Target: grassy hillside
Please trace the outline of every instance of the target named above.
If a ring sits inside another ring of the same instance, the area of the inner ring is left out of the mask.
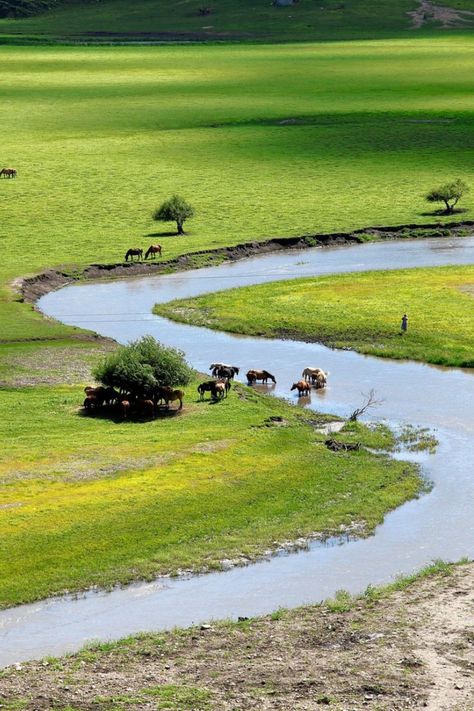
[[[421,4],[415,0],[302,0],[292,7],[273,7],[270,0],[220,0],[208,3],[197,0],[103,0],[96,1],[64,0],[57,2],[45,1],[54,6],[52,10],[27,19],[13,21],[9,19],[0,21],[0,34],[25,35],[79,39],[100,40],[120,39],[178,41],[198,40],[229,41],[301,41],[382,37],[446,30],[445,25],[456,28],[474,26],[474,17],[467,15],[440,17],[422,11],[419,22],[406,13],[414,12]],[[474,10],[474,0],[446,0],[441,4],[457,10]],[[199,8],[207,7],[212,11],[207,15],[200,15]],[[2,4],[9,6],[13,0],[0,0],[0,12]],[[421,27],[413,30],[413,26],[420,23]]]
[[[474,367],[474,266],[370,272],[286,281],[231,290],[157,306],[156,312],[176,320],[234,332],[272,337],[288,337],[324,342],[332,347],[353,348],[361,352],[379,356],[414,359],[438,364]],[[404,311],[409,315],[408,333],[401,335],[400,320]]]
[[[474,44],[470,38],[313,45],[162,48],[0,48],[2,83],[0,164],[18,168],[17,180],[0,180],[0,232],[3,250],[0,265],[2,340],[61,336],[67,329],[40,321],[32,308],[14,301],[7,285],[16,277],[55,265],[69,265],[122,260],[127,247],[162,241],[166,258],[185,252],[271,236],[351,229],[368,225],[434,221],[423,193],[447,178],[461,177],[474,187]],[[150,212],[176,190],[189,199],[198,211],[184,238],[165,236],[173,226],[153,223]],[[472,209],[473,191],[460,205]]]

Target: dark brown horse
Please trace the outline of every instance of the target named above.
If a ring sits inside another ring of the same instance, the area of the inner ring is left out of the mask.
[[[267,383],[269,379],[274,383],[276,383],[276,379],[272,374],[265,370],[257,370],[253,369],[248,371],[246,375],[248,383],[252,384],[260,380],[264,383]]]
[[[127,262],[130,256],[130,260],[133,261],[133,258],[136,256],[138,260],[144,259],[143,258],[143,250],[140,248],[130,248],[125,255],[125,261]]]
[[[213,400],[225,398],[231,387],[230,381],[226,380],[222,380],[218,381],[214,380],[209,380],[211,381],[206,381],[200,384],[197,389],[201,400],[204,398],[204,392],[210,392],[211,396]]]
[[[0,170],[0,177],[8,178],[12,178],[12,179],[17,177],[17,170],[12,168],[4,168]]]
[[[157,255],[158,253],[161,258],[162,252],[162,247],[160,244],[152,245],[151,244],[145,254],[145,261],[150,255],[150,258],[156,258],[156,253]]]

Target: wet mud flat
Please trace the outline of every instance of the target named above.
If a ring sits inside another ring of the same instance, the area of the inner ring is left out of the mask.
[[[472,613],[474,602],[474,564],[455,566],[434,566],[436,572],[390,591],[371,589],[357,601],[341,594],[332,602],[290,611],[280,611],[265,617],[199,625],[190,629],[130,638],[114,644],[96,645],[69,657],[15,665],[5,670],[0,681],[0,702],[6,708],[37,709],[153,709],[160,708],[208,710],[265,709],[333,709],[400,711],[415,709],[468,711],[474,698],[474,627]]]

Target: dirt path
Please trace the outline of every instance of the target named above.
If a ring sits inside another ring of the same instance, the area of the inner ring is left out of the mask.
[[[338,711],[403,711],[427,709],[431,711],[472,711],[474,707],[474,564],[455,567],[450,575],[440,574],[420,579],[409,587],[381,597],[374,593],[353,604],[342,595],[330,606],[314,606],[238,623],[222,623],[181,631],[126,640],[116,645],[103,645],[66,658],[22,665],[6,670],[0,678],[0,704],[3,709],[53,710],[170,709],[177,711],[233,711],[244,710],[319,711],[325,707]]]
[[[457,581],[456,585],[439,592],[435,606],[430,598],[421,604],[419,612],[425,619],[425,624],[420,626],[419,632],[417,653],[424,664],[432,683],[428,696],[426,708],[430,711],[444,711],[448,709],[474,709],[473,675],[474,663],[474,579],[471,574]]]
[[[406,13],[412,18],[412,29],[418,29],[429,22],[435,22],[441,24],[442,28],[446,29],[461,28],[474,22],[474,12],[466,10],[461,10],[433,4],[430,0],[419,0],[419,7],[414,11]]]

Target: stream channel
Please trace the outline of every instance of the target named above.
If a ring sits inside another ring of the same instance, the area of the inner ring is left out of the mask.
[[[312,543],[306,551],[276,554],[256,563],[216,573],[138,583],[108,591],[91,591],[75,596],[67,595],[0,611],[0,666],[78,650],[88,641],[117,639],[141,631],[157,631],[218,619],[265,614],[280,607],[294,607],[323,600],[342,588],[356,594],[370,585],[384,584],[401,574],[408,574],[438,558],[451,561],[474,556],[474,372],[364,356],[351,351],[332,350],[318,344],[237,336],[171,322],[151,314],[153,304],[232,287],[306,276],[368,270],[474,263],[474,236],[470,237],[369,243],[364,245],[296,250],[274,253],[209,268],[168,275],[85,283],[68,286],[40,299],[41,311],[65,323],[85,327],[123,343],[150,333],[165,344],[183,349],[191,365],[205,373],[214,360],[239,364],[244,374],[249,367],[268,368],[278,379],[272,394],[298,402],[289,389],[306,365],[318,366],[330,372],[328,388],[313,392],[308,407],[346,417],[362,400],[362,394],[373,388],[382,403],[369,413],[370,420],[382,420],[393,426],[408,424],[430,428],[440,442],[435,454],[417,455],[425,474],[434,485],[430,492],[388,514],[372,536],[365,539],[341,539]],[[416,328],[416,316],[406,304],[412,330]],[[438,326],[433,312],[433,329]],[[307,308],[318,309],[317,302]]]

